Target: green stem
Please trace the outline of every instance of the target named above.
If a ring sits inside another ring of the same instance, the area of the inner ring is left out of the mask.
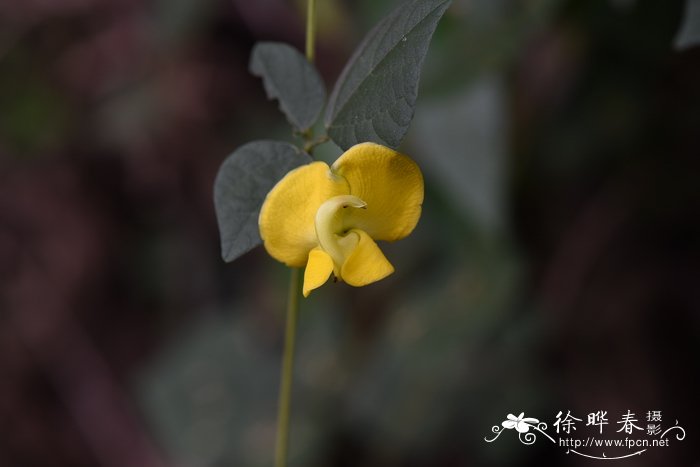
[[[280,384],[276,447],[275,451],[275,467],[286,467],[288,454],[291,399],[297,326],[299,310],[299,292],[301,288],[301,278],[300,269],[292,267],[290,276],[285,333],[285,340]],[[306,36],[306,57],[312,64],[314,60],[316,25],[316,0],[308,0]],[[313,134],[310,132],[302,136],[309,145]],[[309,150],[314,148],[310,145]]]
[[[275,455],[275,467],[286,467],[289,438],[290,411],[296,334],[299,309],[300,269],[292,267],[290,278],[285,335],[285,339],[279,396],[279,403],[277,429],[277,437]]]
[[[310,138],[305,140],[305,143],[302,150],[311,156],[315,147],[329,141],[329,137],[324,135],[314,140]]]
[[[307,7],[307,16],[306,39],[306,57],[309,62],[313,63],[315,55],[315,46],[316,24],[316,0],[308,0]]]

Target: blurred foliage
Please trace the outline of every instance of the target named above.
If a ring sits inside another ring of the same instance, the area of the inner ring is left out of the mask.
[[[39,67],[27,61],[25,57],[11,55],[4,59],[8,72],[0,75],[0,108],[4,109],[0,115],[0,138],[12,147],[17,148],[17,156],[30,157],[35,154],[49,151],[62,141],[66,134],[70,130],[71,110],[65,96],[52,87],[50,82],[42,75]]]
[[[463,91],[450,96],[425,99],[418,110],[412,134],[412,142],[418,150],[420,161],[430,176],[441,182],[434,186],[449,200],[454,209],[459,210],[464,221],[473,222],[492,233],[502,232],[506,229],[504,205],[507,177],[506,166],[508,125],[506,115],[506,100],[503,79],[485,75],[482,79]]]
[[[686,0],[686,9],[684,13],[682,26],[679,30],[675,41],[675,45],[678,49],[682,49],[698,45],[700,42],[700,2],[696,0]]]

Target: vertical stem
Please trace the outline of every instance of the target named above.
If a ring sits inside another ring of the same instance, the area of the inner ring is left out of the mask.
[[[299,268],[291,268],[285,331],[285,340],[280,384],[276,447],[275,452],[275,467],[286,467],[288,454],[291,396],[292,388],[296,334],[299,310],[299,292],[301,288],[301,276]],[[308,0],[306,36],[306,57],[310,63],[314,61],[316,26],[316,0]]]
[[[307,16],[306,39],[306,57],[308,61],[313,63],[315,56],[315,46],[316,24],[316,0],[308,0],[307,7]]]
[[[281,376],[277,429],[277,437],[275,455],[275,467],[286,467],[289,438],[290,411],[296,334],[299,307],[300,269],[292,267],[290,277],[285,334],[285,340]]]

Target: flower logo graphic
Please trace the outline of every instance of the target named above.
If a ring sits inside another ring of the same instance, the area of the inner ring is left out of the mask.
[[[521,412],[517,417],[512,414],[507,414],[507,420],[502,422],[502,426],[507,429],[515,429],[520,433],[527,433],[531,427],[536,427],[539,422],[539,420],[535,418],[524,418],[524,412]]]
[[[518,437],[522,444],[531,445],[536,441],[537,435],[529,429],[531,429],[538,432],[548,438],[551,442],[556,443],[556,441],[543,430],[547,430],[547,424],[535,418],[525,417],[522,411],[517,417],[511,413],[507,415],[506,419],[500,425],[494,425],[491,430],[495,435],[493,438],[489,439],[485,436],[484,440],[489,443],[494,441],[506,430],[510,430],[515,429],[518,433]]]

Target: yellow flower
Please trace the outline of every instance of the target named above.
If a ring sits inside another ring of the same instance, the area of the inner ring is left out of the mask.
[[[393,273],[394,269],[376,244],[374,240],[393,241],[406,237],[415,227],[420,216],[424,193],[422,173],[416,164],[408,157],[378,144],[363,143],[350,147],[330,168],[325,162],[316,161],[291,171],[269,192],[261,209],[259,220],[260,233],[267,251],[274,258],[292,267],[305,267],[303,293],[305,297],[328,280],[331,274],[353,286],[363,286],[379,280]]]

